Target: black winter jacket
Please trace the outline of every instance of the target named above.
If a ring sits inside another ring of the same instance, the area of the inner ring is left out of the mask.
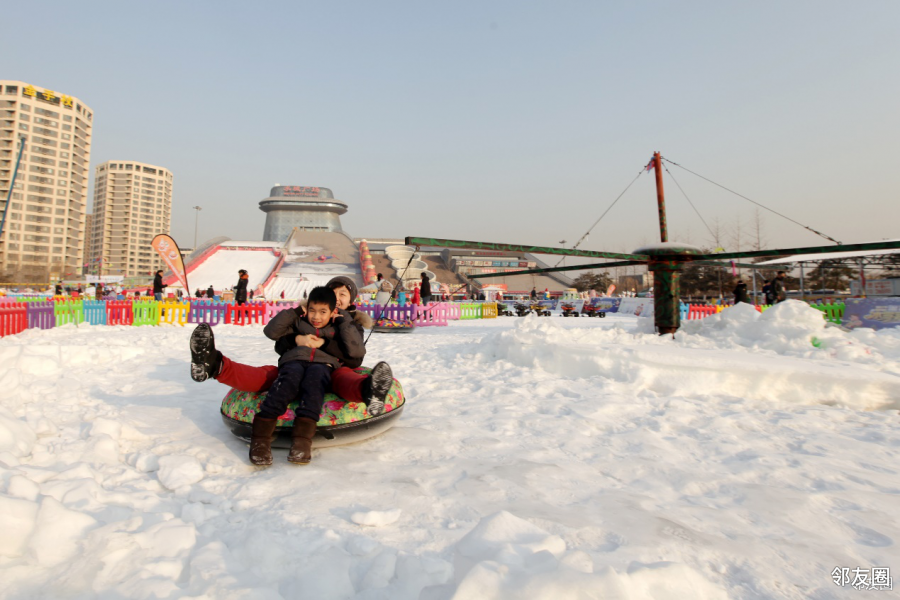
[[[430,280],[426,277],[422,282],[421,286],[420,291],[421,296],[431,296],[432,294],[430,284]]]
[[[247,298],[247,289],[249,278],[243,276],[239,278],[235,291],[235,302],[246,302]]]
[[[164,287],[161,275],[157,274],[154,278],[153,287],[153,294],[159,293],[163,293]]]
[[[739,285],[735,287],[733,292],[734,296],[734,303],[751,303],[750,300],[747,287],[746,285]]]
[[[784,286],[783,280],[776,278],[772,282],[772,294],[773,294],[775,303],[779,303],[786,300],[786,292]]]

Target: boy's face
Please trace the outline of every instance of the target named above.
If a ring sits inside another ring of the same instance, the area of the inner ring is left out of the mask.
[[[329,305],[324,303],[310,303],[307,308],[307,314],[310,324],[317,328],[322,328],[326,326],[332,316],[337,311],[332,311],[329,307]]]
[[[350,306],[352,300],[350,296],[350,291],[344,286],[333,289],[337,299],[336,305],[338,309],[345,310]]]

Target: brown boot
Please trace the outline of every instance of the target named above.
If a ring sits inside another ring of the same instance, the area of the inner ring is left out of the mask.
[[[250,463],[260,466],[267,466],[272,464],[273,460],[271,450],[271,446],[277,422],[277,419],[273,419],[261,418],[258,414],[253,418],[249,455]]]
[[[312,439],[316,431],[317,426],[317,422],[311,419],[297,417],[294,421],[292,432],[293,443],[288,456],[288,461],[292,463],[304,465],[310,463],[311,459],[311,453]]]

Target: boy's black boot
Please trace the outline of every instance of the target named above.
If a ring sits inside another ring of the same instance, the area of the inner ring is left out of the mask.
[[[384,407],[385,399],[393,382],[392,370],[388,364],[382,361],[376,364],[373,368],[369,378],[366,382],[363,396],[366,403],[369,414],[373,416],[378,416],[384,412]]]
[[[267,419],[255,414],[252,424],[252,429],[249,453],[249,459],[252,464],[259,466],[267,466],[272,464],[273,458],[271,451],[271,447],[277,422],[277,419]]]
[[[288,461],[294,464],[305,465],[311,462],[312,439],[316,431],[317,426],[317,422],[308,418],[297,417],[294,421],[292,432],[292,445],[288,457]]]
[[[221,353],[216,350],[212,328],[208,324],[200,323],[192,333],[190,340],[190,346],[192,358],[191,369],[191,376],[194,381],[201,382],[217,376],[221,367]]]

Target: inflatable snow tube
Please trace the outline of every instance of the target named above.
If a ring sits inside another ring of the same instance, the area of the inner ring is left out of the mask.
[[[326,393],[322,414],[313,441],[313,448],[321,448],[358,442],[375,436],[392,427],[400,416],[405,404],[405,398],[400,384],[395,378],[385,400],[385,412],[378,416],[371,416],[363,403],[345,401],[333,393]],[[258,408],[265,397],[266,393],[243,392],[232,388],[222,401],[221,413],[224,423],[235,436],[249,443],[251,435],[251,424]],[[284,449],[291,447],[291,433],[296,403],[292,403],[277,422],[275,440],[271,447]],[[368,374],[372,369],[365,367],[354,369],[357,373]]]
[[[410,333],[414,331],[415,327],[414,323],[407,321],[400,321],[389,319],[378,319],[372,329],[373,332],[384,333]]]

